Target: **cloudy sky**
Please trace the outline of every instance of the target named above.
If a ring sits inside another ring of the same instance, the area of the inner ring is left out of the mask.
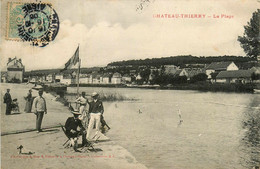
[[[45,47],[41,48],[32,46],[28,43],[5,40],[6,24],[6,2],[1,1],[1,44],[0,48],[1,64],[1,70],[3,70],[9,57],[16,57],[21,58],[27,70],[55,68],[61,68],[65,63],[73,54],[79,43],[80,47],[80,56],[83,67],[104,66],[111,62],[123,60],[153,58],[190,54],[196,56],[208,56],[233,55],[246,56],[237,40],[238,35],[243,35],[244,30],[243,26],[249,21],[253,13],[260,5],[257,0],[160,0],[121,0],[81,0],[73,1],[57,0],[51,2],[59,17],[60,21],[60,28],[57,36],[54,41]],[[153,16],[163,15],[165,14],[173,15],[190,14],[188,15],[197,14],[205,15],[205,18],[157,18]],[[232,18],[221,17],[225,15]],[[219,15],[220,18],[213,18]]]

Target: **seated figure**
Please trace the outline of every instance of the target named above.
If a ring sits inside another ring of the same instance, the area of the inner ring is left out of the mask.
[[[21,111],[19,109],[19,104],[17,99],[15,99],[17,98],[13,99],[11,104],[12,110],[12,111],[17,112]]]
[[[75,151],[77,151],[77,140],[80,135],[82,136],[82,145],[83,147],[86,143],[87,145],[86,135],[86,131],[84,127],[83,127],[81,122],[78,118],[80,114],[78,111],[74,111],[72,112],[74,116],[68,118],[65,124],[66,134],[70,139],[72,145]]]

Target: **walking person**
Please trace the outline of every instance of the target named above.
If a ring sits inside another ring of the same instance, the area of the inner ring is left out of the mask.
[[[11,114],[12,106],[12,99],[10,93],[10,89],[7,89],[7,91],[4,96],[4,102],[6,105],[6,113],[4,114],[9,115]]]
[[[25,98],[26,102],[26,103],[25,107],[24,112],[29,113],[31,112],[32,106],[32,100],[33,102],[32,97],[32,91],[30,88],[29,92]]]
[[[33,106],[34,112],[36,115],[36,125],[37,133],[42,132],[41,126],[43,117],[45,112],[45,114],[47,114],[47,110],[46,103],[45,99],[42,97],[43,93],[43,91],[41,90],[39,90],[39,96],[36,97],[33,102]]]
[[[96,128],[95,127],[96,132],[94,137],[92,139],[95,137],[100,130],[100,118],[104,111],[104,109],[102,101],[99,100],[98,97],[99,96],[98,93],[94,92],[92,95],[93,101],[91,102],[87,102],[89,103],[89,107],[90,119],[88,126],[87,137],[88,140],[92,140],[88,137],[90,137],[90,133],[93,131],[94,123]]]

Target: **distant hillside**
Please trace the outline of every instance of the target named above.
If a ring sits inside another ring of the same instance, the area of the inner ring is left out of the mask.
[[[175,56],[159,58],[146,59],[142,60],[134,60],[120,61],[109,63],[108,66],[125,66],[130,65],[134,66],[147,65],[154,66],[167,65],[171,65],[182,66],[186,64],[209,64],[213,62],[229,61],[233,61],[238,64],[241,63],[249,62],[250,61],[254,61],[254,59],[248,57],[236,56],[224,56],[204,57],[199,57],[188,55],[186,56]]]

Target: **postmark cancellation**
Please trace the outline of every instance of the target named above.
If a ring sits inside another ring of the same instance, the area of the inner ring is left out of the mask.
[[[57,14],[50,3],[29,3],[11,2],[7,2],[7,15],[6,40],[24,41],[29,42],[34,46],[44,47],[54,40],[59,30],[59,19]]]

